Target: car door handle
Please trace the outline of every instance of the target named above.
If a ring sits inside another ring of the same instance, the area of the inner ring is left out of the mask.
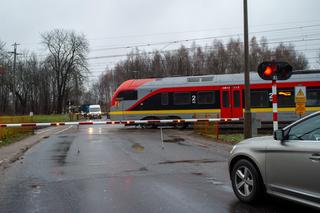
[[[309,159],[317,161],[320,161],[320,153],[315,153],[310,156],[312,157],[309,157]]]

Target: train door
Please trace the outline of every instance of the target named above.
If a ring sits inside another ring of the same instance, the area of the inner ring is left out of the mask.
[[[220,92],[221,113],[221,118],[231,118],[232,116],[231,98],[231,91],[230,87],[222,87],[221,91]]]
[[[243,116],[242,99],[242,94],[241,90],[239,86],[228,86],[226,87],[222,87],[220,95],[221,109],[221,118],[239,118]]]

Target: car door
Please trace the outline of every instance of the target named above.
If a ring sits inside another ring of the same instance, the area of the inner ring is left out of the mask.
[[[317,203],[320,203],[320,186],[319,182],[320,178],[320,113],[318,115],[311,117],[296,124],[285,130],[285,139],[283,142],[273,143],[268,146],[268,150],[266,156],[266,169],[268,188],[275,192]]]

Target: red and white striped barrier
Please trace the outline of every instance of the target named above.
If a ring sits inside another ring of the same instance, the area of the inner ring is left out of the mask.
[[[126,125],[143,124],[165,124],[188,123],[192,123],[200,121],[217,122],[223,122],[238,121],[241,119],[237,118],[209,118],[207,119],[186,119],[154,120],[136,120],[114,121],[95,121],[73,122],[64,122],[42,123],[36,123],[4,124],[0,124],[0,128],[5,128],[5,127],[9,128],[20,127],[46,127],[53,126],[74,125],[109,125],[122,124]]]
[[[277,102],[278,104],[277,89],[276,80],[272,80],[272,98],[273,114],[273,129],[274,131],[278,130],[278,107]]]

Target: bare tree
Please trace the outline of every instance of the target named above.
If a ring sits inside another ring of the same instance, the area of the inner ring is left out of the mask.
[[[79,80],[81,81],[88,70],[86,57],[88,53],[88,42],[84,35],[79,35],[72,31],[59,30],[57,29],[52,31],[42,34],[42,42],[44,46],[48,49],[49,53],[45,61],[48,67],[53,73],[54,78],[53,80],[55,87],[55,109],[57,113],[62,113],[63,109],[70,94],[71,85],[73,80],[77,80],[79,85]]]
[[[296,70],[300,70],[304,69],[308,66],[308,62],[303,53],[298,54],[292,44],[286,45],[282,43],[281,43],[275,48],[274,55],[276,60],[280,60],[285,61],[292,65],[293,69]]]
[[[227,45],[227,50],[229,61],[228,66],[227,73],[238,73],[242,72],[243,68],[243,50],[242,45],[240,41],[240,39],[230,39],[229,43]]]
[[[261,63],[262,61],[262,51],[260,46],[255,36],[251,39],[250,45],[249,68],[250,71],[256,70],[260,62]]]

